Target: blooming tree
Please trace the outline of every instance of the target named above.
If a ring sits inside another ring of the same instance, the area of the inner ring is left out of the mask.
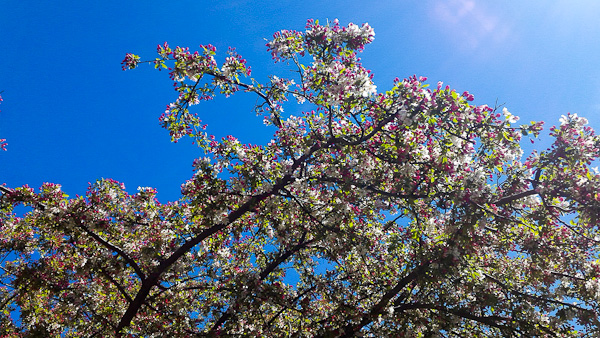
[[[1,222],[2,283],[0,287],[1,331],[2,336],[87,337],[120,336],[134,337],[243,336],[290,337],[464,337],[593,337],[599,333],[600,265],[599,254],[600,174],[590,166],[600,153],[600,139],[579,115],[566,115],[549,131],[555,141],[550,148],[524,157],[520,142],[524,137],[535,141],[543,123],[516,125],[518,118],[507,111],[472,105],[473,96],[440,84],[430,90],[421,77],[395,81],[391,90],[378,93],[370,72],[362,66],[357,55],[375,36],[369,24],[341,26],[337,20],[326,26],[309,20],[305,32],[282,30],[266,44],[274,59],[295,70],[295,78],[272,76],[265,84],[251,78],[246,61],[231,48],[219,67],[214,46],[201,46],[199,51],[159,44],[157,58],[148,62],[128,53],[122,67],[130,70],[145,62],[167,69],[179,95],[159,119],[173,141],[190,136],[205,156],[194,161],[195,175],[181,186],[181,199],[167,204],[158,203],[153,188],[140,188],[130,195],[122,183],[103,179],[91,185],[85,196],[69,198],[57,184],[44,184],[38,192],[27,186],[15,188],[2,187]],[[238,91],[259,96],[256,111],[275,132],[272,141],[265,145],[241,144],[233,135],[216,141],[190,107],[219,94],[230,96]],[[288,99],[303,104],[304,112],[293,115],[282,110]],[[29,206],[30,211],[18,217],[15,206]]]

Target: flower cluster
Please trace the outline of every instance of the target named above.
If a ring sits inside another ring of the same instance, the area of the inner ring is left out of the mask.
[[[588,124],[588,120],[586,118],[580,117],[576,114],[572,114],[571,116],[570,112],[568,115],[562,115],[560,119],[559,120],[561,126],[568,125],[574,125],[580,128]]]
[[[137,55],[131,53],[127,53],[123,61],[121,62],[123,71],[124,70],[131,69],[135,69],[140,61],[140,57]]]
[[[329,63],[316,62],[310,67],[306,68],[304,73],[306,80],[303,89],[304,91],[317,90],[322,92],[324,100],[320,103],[332,106],[339,105],[348,99],[359,98],[366,98],[376,93],[376,87],[373,83],[371,74],[359,64],[354,63],[349,65],[338,61],[334,61]]]
[[[325,25],[320,25],[318,21],[309,20],[306,26],[307,30],[305,39],[307,47],[306,49],[312,52],[317,49],[320,49],[323,44],[338,50],[345,47],[351,50],[363,50],[365,45],[371,43],[374,39],[374,30],[366,22],[360,27],[352,23],[345,27],[341,27],[337,19],[333,21],[333,26]]]
[[[251,76],[251,69],[246,64],[246,60],[242,58],[239,54],[237,54],[233,48],[230,48],[228,52],[229,56],[226,59],[221,68],[221,74],[227,78],[237,77],[237,73],[241,73],[247,76]]]
[[[344,27],[340,26],[339,21],[335,19],[332,26],[328,25],[320,25],[318,21],[308,20],[305,33],[289,30],[284,30],[277,32],[273,35],[273,39],[266,44],[273,57],[276,62],[289,59],[297,55],[304,56],[307,51],[312,55],[318,55],[317,50],[328,49],[335,54],[345,48],[351,50],[362,51],[365,45],[373,41],[375,33],[373,29],[366,23],[361,26],[351,23]]]
[[[302,33],[291,30],[284,30],[277,32],[273,35],[273,39],[266,44],[273,58],[276,62],[288,59],[297,54],[304,56],[303,39]]]

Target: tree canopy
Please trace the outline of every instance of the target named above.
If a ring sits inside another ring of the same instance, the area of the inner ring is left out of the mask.
[[[120,182],[104,178],[91,185],[84,196],[68,197],[58,184],[46,183],[37,191],[29,187],[2,187],[0,226],[1,237],[0,333],[5,336],[82,337],[126,336],[130,337],[249,336],[282,337],[463,337],[594,337],[599,333],[600,265],[599,254],[600,172],[592,166],[600,153],[600,139],[581,116],[567,114],[551,129],[552,147],[525,155],[520,142],[528,140],[535,144],[544,123],[517,124],[518,119],[505,108],[473,105],[470,92],[459,93],[440,83],[432,88],[416,76],[394,81],[390,90],[378,92],[370,72],[362,66],[357,54],[375,38],[369,24],[341,26],[337,20],[325,25],[309,19],[305,31],[281,30],[266,45],[274,60],[292,70],[263,82],[250,78],[251,69],[234,49],[217,65],[215,48],[208,44],[193,52],[187,48],[158,45],[156,58],[145,61],[136,54],[126,54],[122,69],[133,69],[146,62],[167,71],[179,95],[159,118],[173,142],[185,137],[193,139],[203,154],[193,162],[195,174],[181,186],[181,199],[160,204],[153,188],[141,187],[131,195]],[[265,131],[274,130],[272,141],[265,145],[241,144],[233,135],[217,141],[191,107],[215,96],[239,94],[257,95],[256,113],[265,119]]]

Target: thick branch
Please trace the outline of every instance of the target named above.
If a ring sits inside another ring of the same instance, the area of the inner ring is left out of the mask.
[[[514,289],[497,279],[487,274],[484,274],[486,278],[490,279],[507,291],[514,294],[518,295],[524,298],[528,298],[533,299],[544,302],[556,304],[575,309],[581,311],[593,312],[592,310],[583,308],[574,304],[569,303],[561,301],[532,294],[525,293]]]
[[[341,337],[352,337],[365,326],[371,323],[379,314],[383,313],[385,309],[388,305],[392,298],[396,297],[408,284],[420,277],[425,273],[430,263],[422,263],[411,272],[400,280],[394,287],[384,294],[378,303],[373,306],[370,312],[364,314],[361,321],[357,324],[348,324],[343,330]],[[327,333],[318,337],[328,337]]]
[[[433,304],[413,303],[403,304],[394,309],[397,311],[401,311],[417,309],[430,309],[452,314],[456,316],[475,321],[484,324],[488,326],[500,329],[507,327],[498,323],[501,322],[508,322],[512,320],[511,318],[496,316],[477,316],[467,311],[460,309],[449,309],[442,306]]]
[[[259,275],[259,280],[262,281],[273,271],[281,264],[291,257],[295,253],[306,247],[312,243],[316,241],[316,239],[305,241],[306,233],[304,233],[298,244],[289,249],[268,265]],[[223,323],[232,317],[232,313],[229,311],[225,311],[221,316],[214,324],[208,334],[209,335],[213,334]]]
[[[7,186],[0,185],[0,191],[4,194],[8,194],[12,192],[13,192],[13,190],[9,188],[5,187]]]
[[[529,196],[538,194],[539,193],[535,190],[529,190],[520,193],[502,198],[501,199],[497,201],[492,203],[492,204],[499,205],[497,206],[507,204],[519,199]]]
[[[263,193],[259,195],[255,195],[237,209],[229,214],[227,222],[215,225],[207,229],[181,246],[170,256],[159,265],[152,274],[149,275],[143,282],[141,287],[133,301],[129,305],[120,322],[117,328],[117,332],[130,325],[131,322],[144,302],[150,291],[158,282],[160,275],[172,265],[180,258],[187,253],[194,247],[208,237],[220,231],[240,218],[246,213],[252,210],[255,205],[275,194],[288,184],[294,181],[294,178],[290,173],[282,178],[280,182],[273,186],[271,190]],[[293,165],[299,165],[299,162]]]
[[[145,279],[145,275],[141,269],[135,261],[130,257],[120,248],[110,243],[92,231],[81,222],[74,222],[76,226],[80,228],[87,234],[98,242],[105,247],[112,251],[116,252],[131,266],[142,281]]]
[[[0,186],[0,192],[2,192],[3,196],[14,192],[14,190],[5,186],[1,185]],[[43,211],[48,207],[43,203],[39,202],[33,207]]]

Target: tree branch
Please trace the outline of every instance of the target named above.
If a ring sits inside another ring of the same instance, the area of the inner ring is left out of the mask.
[[[499,200],[495,202],[490,203],[490,204],[501,205],[507,204],[519,199],[529,196],[538,194],[539,193],[535,190],[530,190],[519,193],[502,198]]]
[[[379,314],[383,313],[390,300],[396,296],[400,291],[410,283],[424,274],[431,263],[429,262],[424,262],[403,278],[391,289],[385,293],[378,303],[374,305],[369,313],[363,314],[362,319],[358,324],[353,324],[351,323],[344,327],[341,337],[345,337],[349,338],[352,337],[365,326],[371,323]],[[328,332],[318,337],[328,337]]]
[[[215,225],[205,230],[195,237],[185,243],[166,259],[161,262],[154,272],[149,275],[142,283],[140,289],[122,317],[117,328],[117,335],[119,336],[124,328],[130,325],[131,322],[144,302],[150,291],[158,282],[160,275],[172,265],[180,258],[205,239],[214,234],[222,230],[226,227],[240,218],[246,213],[250,211],[255,205],[271,196],[293,181],[294,181],[293,175],[289,174],[282,178],[280,182],[273,186],[270,191],[252,197],[237,209],[229,214],[227,222]]]
[[[76,227],[80,228],[87,234],[101,244],[110,250],[116,252],[131,266],[143,282],[147,278],[137,263],[122,250],[118,247],[110,243],[92,231],[81,222],[74,222]]]
[[[259,275],[259,280],[261,281],[265,279],[275,268],[288,259],[295,253],[306,247],[312,243],[316,241],[316,238],[305,242],[306,234],[308,233],[304,232],[298,244],[289,249],[282,254],[276,259],[269,264]],[[208,334],[209,335],[213,334],[226,321],[232,317],[232,313],[226,310],[221,316],[214,324]]]

